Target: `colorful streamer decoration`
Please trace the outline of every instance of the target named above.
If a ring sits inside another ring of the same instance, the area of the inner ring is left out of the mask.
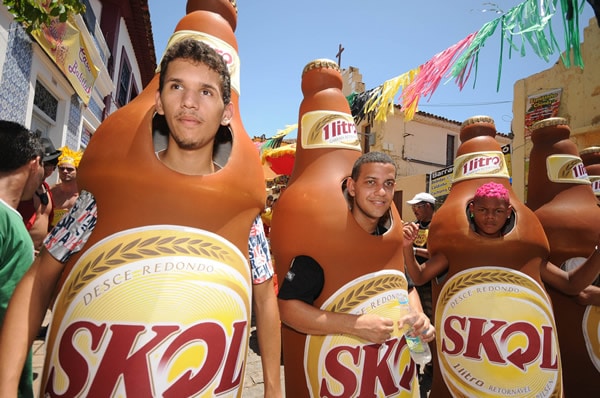
[[[509,60],[514,50],[522,56],[526,56],[526,47],[529,46],[537,56],[549,62],[549,56],[561,51],[550,22],[556,12],[556,6],[559,0],[546,1],[542,0],[526,0],[498,18],[485,24],[482,28],[445,50],[437,54],[424,64],[400,75],[367,92],[349,96],[348,99],[357,124],[367,116],[369,120],[386,121],[387,114],[394,113],[393,98],[402,89],[399,100],[402,105],[406,121],[411,121],[418,109],[418,103],[421,97],[432,96],[443,78],[454,79],[461,91],[469,79],[474,67],[475,71],[474,88],[476,80],[479,52],[500,25],[502,30],[497,85],[497,91],[500,85],[504,45],[505,40],[509,47]],[[576,5],[576,0],[560,0],[565,34],[565,53],[560,55],[565,67],[571,67],[571,52],[574,65],[583,68],[583,61],[580,54],[579,21],[578,15],[582,13],[585,0]],[[521,38],[520,45],[515,42],[517,37]]]

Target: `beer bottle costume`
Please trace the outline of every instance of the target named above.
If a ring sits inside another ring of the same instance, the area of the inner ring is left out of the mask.
[[[592,189],[596,197],[596,198],[600,200],[600,146],[592,146],[584,149],[580,151],[580,156],[583,162],[591,184]]]
[[[391,206],[391,226],[386,233],[378,236],[371,235],[359,226],[351,212],[342,187],[361,151],[356,130],[347,101],[342,92],[342,78],[337,64],[328,60],[315,60],[305,67],[302,76],[302,90],[304,97],[300,106],[298,136],[295,165],[287,188],[279,198],[273,211],[272,228],[270,236],[278,280],[283,281],[294,259],[300,256],[310,256],[323,269],[324,287],[313,305],[323,310],[359,314],[370,311],[395,319],[398,298],[407,295],[407,281],[403,272],[402,237],[402,223],[395,207]],[[381,345],[370,343],[348,335],[308,335],[300,333],[284,325],[282,331],[286,397],[381,396],[409,397],[418,390],[414,363],[411,359],[404,338],[397,330],[391,339]]]
[[[600,221],[600,212],[585,169],[576,146],[570,139],[570,129],[565,118],[550,118],[535,123],[532,127],[531,139],[533,144],[530,157],[527,204],[535,213],[544,227],[550,246],[550,262],[561,267],[580,257],[579,265],[594,250],[598,237]],[[600,390],[600,308],[596,306],[584,306],[577,303],[574,298],[549,287],[548,291],[552,299],[560,343],[565,393],[566,397],[596,396]]]
[[[535,216],[515,195],[510,186],[509,177],[500,146],[495,139],[496,129],[492,119],[483,115],[467,119],[462,125],[460,135],[461,142],[454,165],[453,184],[446,201],[434,215],[430,227],[428,243],[431,258],[444,256],[448,264],[447,274],[443,280],[432,281],[435,312],[437,362],[434,366],[434,376],[430,397],[494,397],[519,396],[561,397],[562,393],[561,371],[557,337],[551,305],[541,280],[540,267],[548,255],[548,243],[541,225]],[[471,224],[467,210],[477,188],[488,182],[500,183],[507,188],[513,208],[514,219],[509,218],[502,237],[486,238],[476,233]]]
[[[248,260],[248,237],[251,224],[262,208],[265,198],[263,175],[256,150],[244,129],[237,109],[239,93],[239,63],[234,33],[236,10],[228,1],[197,1],[197,12],[188,4],[188,13],[177,26],[171,42],[190,36],[209,43],[228,59],[232,78],[232,101],[236,110],[229,129],[220,127],[233,137],[229,161],[213,174],[200,176],[180,174],[168,168],[157,158],[153,146],[152,129],[158,74],[136,99],[107,118],[96,131],[81,162],[78,178],[79,187],[95,197],[98,215],[96,224],[83,249],[68,260],[54,309],[52,323],[48,336],[47,355],[41,390],[53,396],[137,396],[142,397],[241,396],[249,333],[251,306],[251,284]],[[80,239],[76,236],[65,236],[65,242]],[[75,214],[85,215],[86,208]]]

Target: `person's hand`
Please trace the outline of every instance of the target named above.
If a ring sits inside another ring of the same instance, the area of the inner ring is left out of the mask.
[[[404,316],[399,319],[398,326],[401,330],[406,324],[411,325],[410,327],[409,334],[415,337],[420,336],[423,341],[429,342],[435,339],[435,329],[433,325],[431,325],[430,319],[422,312],[418,313],[414,312]]]
[[[403,223],[403,246],[405,247],[412,246],[413,243],[417,236],[418,236],[419,228],[417,224],[413,222],[405,222],[407,223]]]
[[[381,344],[390,339],[394,329],[394,323],[392,319],[382,317],[376,314],[368,313],[357,317],[355,327],[355,336],[374,343]]]
[[[596,306],[600,306],[600,287],[595,286],[591,285],[582,290],[577,296],[574,297],[575,302],[580,305],[585,306],[592,305]]]

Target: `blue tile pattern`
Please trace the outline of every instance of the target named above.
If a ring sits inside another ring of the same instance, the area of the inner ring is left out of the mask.
[[[29,86],[33,53],[31,40],[20,24],[16,22],[12,22],[9,28],[9,32],[6,56],[0,80],[0,119],[11,120],[25,125],[27,104],[29,95]]]
[[[66,141],[67,146],[77,151],[80,147],[80,143],[78,139],[79,129],[81,124],[82,116],[82,103],[77,94],[73,94],[71,97],[69,112],[69,116]]]
[[[98,120],[98,121],[102,121],[102,116],[104,105],[103,103],[102,105],[102,109],[100,106],[94,99],[92,96],[88,104],[88,108],[91,112]]]

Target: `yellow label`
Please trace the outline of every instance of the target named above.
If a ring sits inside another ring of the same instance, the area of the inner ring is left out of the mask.
[[[593,191],[596,196],[600,196],[600,176],[589,176],[589,180],[591,184],[592,188]]]
[[[311,397],[339,396],[356,397],[363,396],[392,397],[412,397],[418,393],[416,368],[401,331],[396,327],[390,339],[382,345],[375,344],[350,335],[307,335],[304,356],[304,366],[308,389]],[[407,280],[402,272],[394,270],[386,270],[366,275],[350,282],[339,289],[320,308],[327,311],[356,314],[374,313],[397,321],[402,314],[397,300],[407,297]]]
[[[547,174],[550,181],[558,183],[590,184],[586,169],[580,157],[571,155],[551,155],[546,158],[547,168]]]
[[[217,51],[222,56],[226,63],[230,74],[231,84],[231,88],[241,95],[240,74],[240,58],[235,48],[219,38],[203,32],[187,30],[179,30],[181,31],[174,32],[167,44],[167,49],[173,44],[188,38],[194,39],[198,41],[204,42]],[[157,71],[160,71],[160,61],[159,64]]]
[[[491,177],[510,178],[508,172],[504,156],[501,151],[494,151],[490,152],[478,152],[470,153],[457,157],[454,162],[453,182],[484,177]]]
[[[241,396],[249,328],[251,288],[249,267],[245,257],[235,246],[222,237],[203,230],[169,225],[160,225],[128,230],[105,238],[86,251],[74,266],[56,300],[53,319],[49,334],[42,395],[126,397],[131,396],[217,396],[224,391]]]
[[[600,307],[596,306],[587,306],[582,322],[583,328],[583,333],[589,357],[591,361],[600,373]]]
[[[332,148],[353,149],[361,152],[360,140],[359,141],[355,123],[351,115],[345,113],[329,111],[314,111],[305,113],[302,117],[301,121],[302,137],[302,144],[303,148]]]
[[[414,245],[418,247],[423,247],[427,244],[428,236],[429,229],[419,229],[417,236],[414,240]]]
[[[510,269],[498,267],[478,267],[456,274],[444,284],[436,306],[436,343],[440,369],[446,384],[454,397],[487,397],[491,398],[520,397],[562,397],[562,374],[557,334],[554,318],[549,299],[539,284],[523,273]]]

